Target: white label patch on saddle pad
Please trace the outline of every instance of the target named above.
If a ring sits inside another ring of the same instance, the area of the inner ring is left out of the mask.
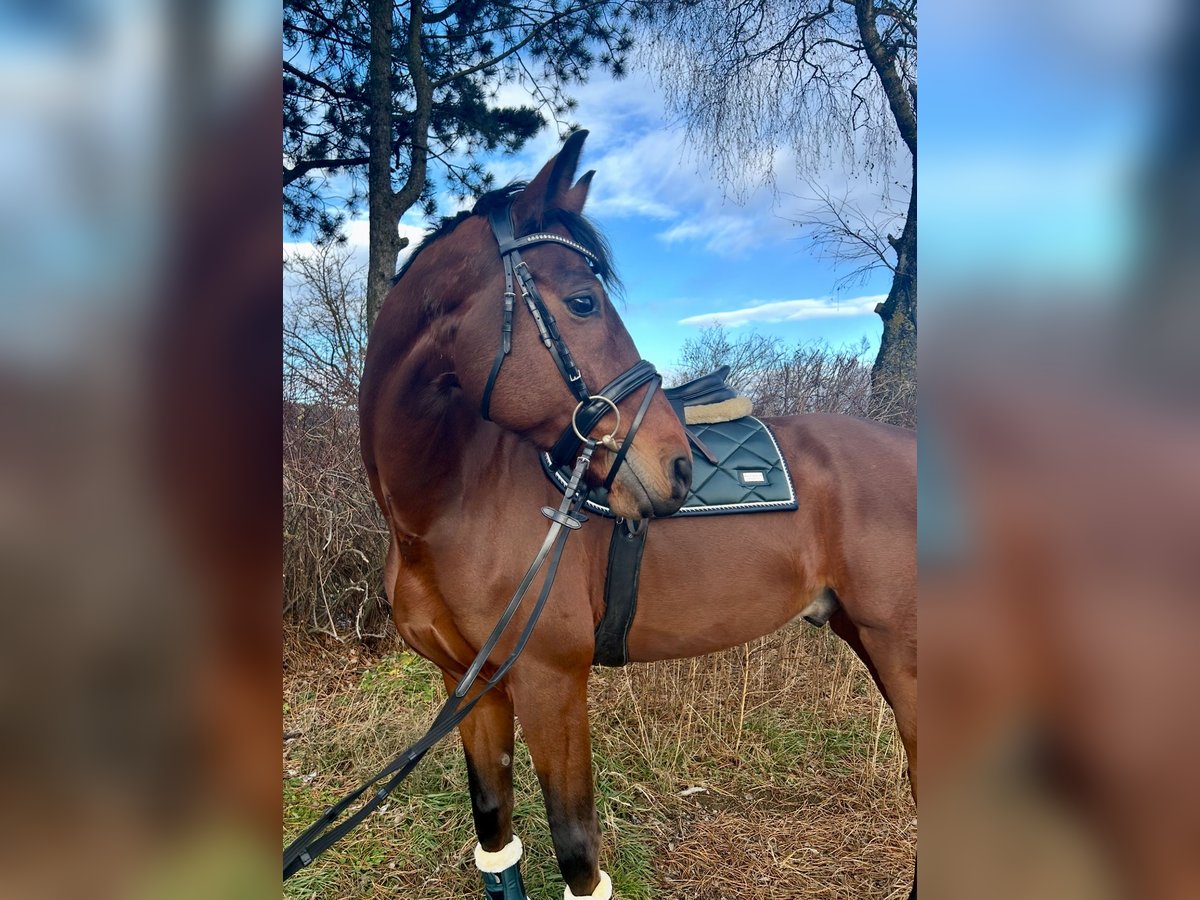
[[[767,481],[765,473],[761,471],[749,470],[751,471],[743,471],[739,472],[742,483],[747,484],[765,484]]]

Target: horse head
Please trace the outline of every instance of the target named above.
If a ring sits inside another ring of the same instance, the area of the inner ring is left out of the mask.
[[[581,401],[593,411],[592,436],[612,435],[616,441],[598,449],[587,477],[593,485],[606,480],[615,462],[620,464],[608,488],[612,511],[629,518],[669,515],[680,509],[690,487],[691,461],[686,436],[678,419],[660,392],[641,403],[658,384],[652,369],[642,360],[610,297],[605,282],[613,280],[607,245],[582,214],[593,171],[573,181],[586,131],[572,133],[561,150],[523,190],[486,194],[472,213],[434,246],[454,276],[456,298],[438,294],[438,307],[453,308],[453,328],[441,328],[462,394],[484,417],[546,449],[574,454],[571,435]],[[642,373],[636,390],[616,398],[616,408],[586,399],[620,382],[619,376]],[[637,431],[620,461],[617,448],[630,438],[631,428]]]

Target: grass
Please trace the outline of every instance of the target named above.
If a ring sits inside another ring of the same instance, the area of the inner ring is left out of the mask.
[[[916,839],[915,815],[904,776],[903,752],[893,722],[860,662],[827,631],[796,625],[767,638],[709,657],[594,672],[590,694],[597,804],[604,841],[601,864],[613,876],[618,900],[837,897],[906,897]],[[395,644],[382,653],[289,635],[286,655],[284,772],[285,838],[290,838],[424,731],[444,696],[441,676],[431,665]],[[482,896],[470,853],[475,843],[460,744],[456,734],[436,747],[383,808],[313,865],[286,882],[285,896],[295,898],[408,898],[447,900]],[[517,737],[515,828],[527,847],[522,868],[531,899],[546,900],[563,896],[540,795],[524,744]]]

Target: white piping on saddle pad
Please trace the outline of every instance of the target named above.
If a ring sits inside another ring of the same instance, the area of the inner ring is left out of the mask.
[[[564,900],[611,900],[613,893],[613,889],[610,876],[605,872],[602,869],[599,874],[600,880],[598,885],[592,894],[582,897],[578,897],[573,894],[569,886],[565,888]]]
[[[511,841],[499,851],[491,852],[485,851],[479,843],[475,847],[475,861],[478,869],[483,872],[493,874],[498,874],[518,863],[521,858],[523,849],[520,840],[515,834]]]

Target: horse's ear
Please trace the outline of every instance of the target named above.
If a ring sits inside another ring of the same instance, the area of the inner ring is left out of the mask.
[[[559,153],[548,162],[517,198],[513,206],[513,219],[519,230],[526,222],[541,222],[543,211],[554,208],[574,208],[568,205],[569,199],[574,200],[576,191],[571,187],[583,144],[588,134],[587,130],[578,130],[568,137]],[[581,199],[586,199],[587,187],[584,183]],[[586,175],[581,183],[588,180]]]
[[[595,170],[588,170],[564,196],[560,207],[578,214],[581,213],[586,202],[591,181],[595,174]]]

